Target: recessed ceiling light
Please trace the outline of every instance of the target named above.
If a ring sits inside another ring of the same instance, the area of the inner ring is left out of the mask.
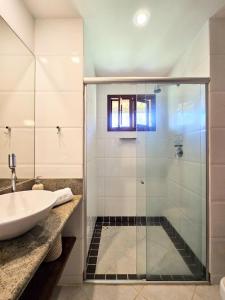
[[[150,12],[147,10],[138,10],[135,14],[133,18],[133,21],[136,26],[140,27],[144,27],[148,23],[150,16]]]

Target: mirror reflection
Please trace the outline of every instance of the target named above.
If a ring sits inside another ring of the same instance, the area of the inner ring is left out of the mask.
[[[33,54],[2,18],[0,18],[0,189],[10,186],[12,186],[13,181],[20,182],[34,178],[34,94],[35,58]]]

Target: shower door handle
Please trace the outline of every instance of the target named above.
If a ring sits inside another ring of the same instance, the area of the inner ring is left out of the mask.
[[[144,181],[142,180],[139,182],[142,184],[144,184]]]

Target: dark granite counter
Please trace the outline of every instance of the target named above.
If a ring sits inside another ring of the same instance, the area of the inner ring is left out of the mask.
[[[35,226],[32,230],[17,238],[7,241],[0,241],[0,300],[8,300],[17,299],[21,294],[48,253],[52,246],[56,238],[62,230],[65,224],[83,198],[77,194],[72,201],[52,209],[47,218]]]

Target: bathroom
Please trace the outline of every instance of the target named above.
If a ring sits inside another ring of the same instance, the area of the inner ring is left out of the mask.
[[[225,25],[225,1],[165,1],[120,1],[40,0],[0,0],[0,52],[1,56],[0,81],[0,195],[1,199],[0,228],[0,299],[81,299],[85,300],[98,299],[189,299],[225,299],[225,252],[225,193],[224,189],[225,169],[224,141],[225,137],[224,107],[225,49],[224,39]],[[50,204],[43,210],[43,201]]]

